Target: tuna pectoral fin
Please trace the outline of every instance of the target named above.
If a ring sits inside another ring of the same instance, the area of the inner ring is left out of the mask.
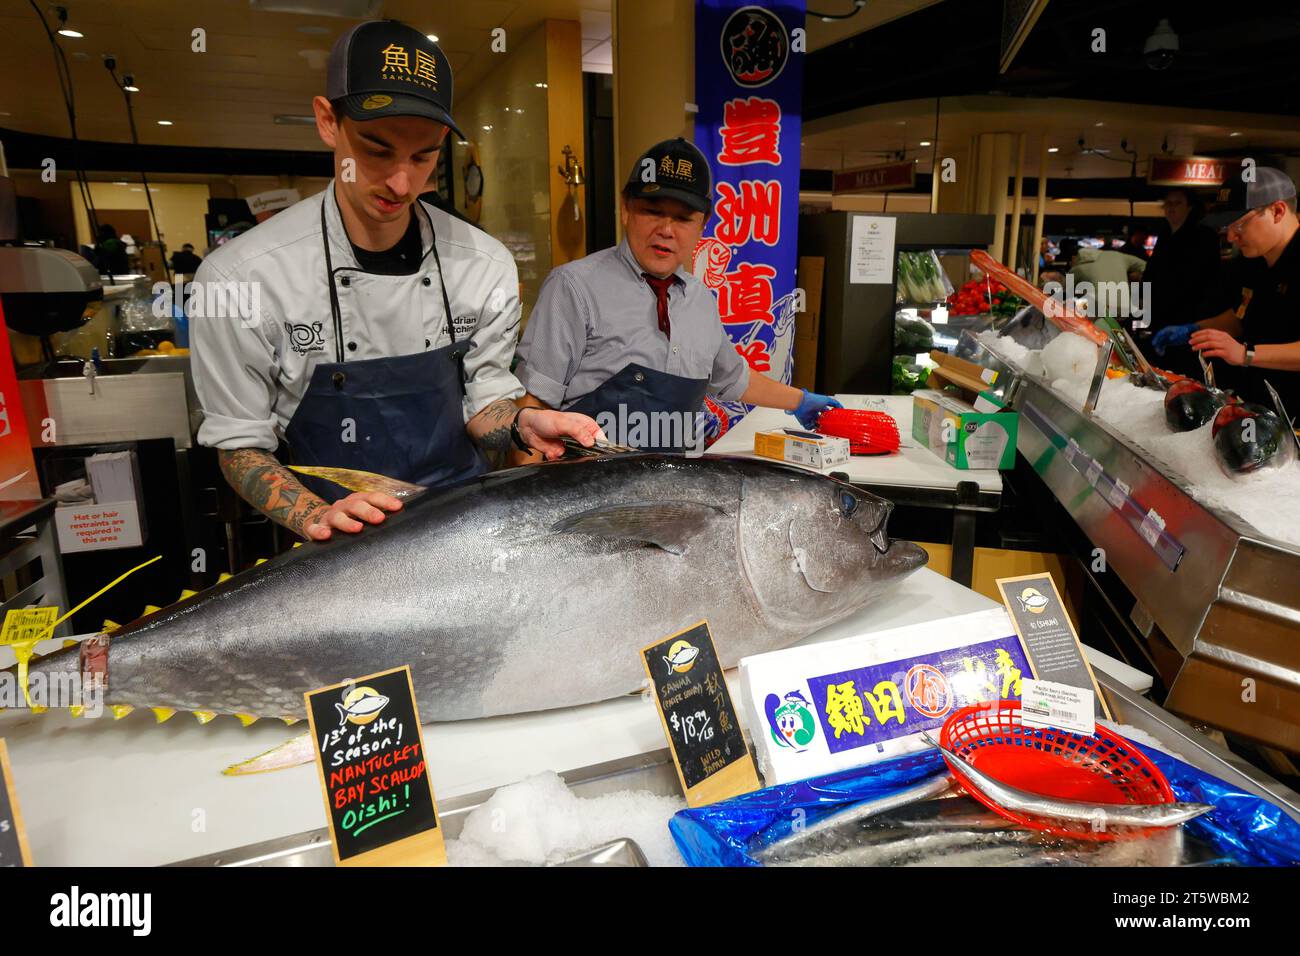
[[[423,486],[364,471],[325,467],[303,466],[290,466],[291,470],[312,477],[320,478],[334,483],[351,491],[368,493],[375,492],[387,494],[400,499],[408,498],[421,493],[427,489]]]
[[[309,735],[305,733],[291,739],[269,751],[224,769],[224,775],[247,775],[284,769],[310,762],[314,757],[313,745]]]
[[[552,526],[552,532],[575,532],[652,544],[674,554],[684,554],[692,537],[704,530],[710,518],[725,514],[724,510],[715,506],[684,500],[667,500],[627,503],[599,507],[564,518]]]

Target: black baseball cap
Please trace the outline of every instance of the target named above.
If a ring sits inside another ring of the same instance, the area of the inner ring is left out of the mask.
[[[1219,207],[1212,213],[1204,217],[1203,224],[1216,229],[1226,227],[1252,210],[1268,205],[1276,201],[1294,199],[1297,195],[1295,183],[1286,173],[1278,169],[1260,166],[1253,168],[1253,181],[1244,181],[1248,170],[1244,169],[1219,191]]]
[[[439,46],[418,30],[396,20],[376,20],[360,24],[347,31],[335,42],[328,61],[326,97],[353,120],[362,121],[397,116],[417,116],[434,120],[447,126],[464,138],[451,116],[453,84],[451,65]]]
[[[627,180],[627,195],[632,198],[668,198],[677,200],[697,211],[709,213],[711,208],[711,175],[706,157],[694,144],[681,137],[656,144],[638,158]]]

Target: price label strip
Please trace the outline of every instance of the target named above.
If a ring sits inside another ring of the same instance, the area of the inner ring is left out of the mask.
[[[446,851],[430,777],[409,667],[404,666],[304,693],[337,866],[440,866],[446,864]]]
[[[746,745],[706,621],[702,622],[642,649],[641,656],[688,806],[701,806],[758,789],[759,783],[754,760]]]
[[[19,809],[6,743],[0,738],[0,775],[3,779],[0,789],[0,867],[20,866],[29,867],[33,865],[25,829]]]
[[[1050,573],[1040,572],[1034,574],[997,579],[996,583],[1026,656],[1034,679],[1090,691],[1096,704],[1097,716],[1110,719],[1111,715],[1060,594]],[[1074,727],[1055,723],[1067,730]]]
[[[1068,436],[1031,402],[1026,402],[1022,414],[1047,440],[1051,448],[1061,452],[1064,459],[1083,476],[1146,542],[1170,571],[1176,570],[1186,550],[1180,542],[1166,531],[1162,519],[1158,522],[1149,515],[1155,510],[1144,507],[1131,497],[1131,487],[1121,480],[1105,474],[1100,465],[1083,452],[1075,439]],[[1091,474],[1095,465],[1098,470],[1095,477]]]

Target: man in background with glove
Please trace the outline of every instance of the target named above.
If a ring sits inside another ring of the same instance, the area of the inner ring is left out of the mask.
[[[622,192],[621,215],[625,239],[617,246],[555,268],[545,280],[519,346],[516,374],[528,392],[524,402],[591,415],[614,442],[664,450],[703,450],[695,423],[706,394],[728,401],[779,408],[796,416],[803,428],[814,428],[822,410],[841,405],[835,399],[792,387],[752,371],[731,342],[721,322],[714,294],[683,266],[699,242],[710,211],[711,187],[707,158],[692,144],[680,138],[652,146],[635,164]],[[655,420],[678,422],[676,429],[646,427]]]
[[[1252,182],[1237,182],[1229,189],[1224,208],[1204,220],[1210,227],[1224,227],[1241,256],[1227,267],[1229,300],[1226,310],[1200,322],[1168,327],[1159,331],[1151,342],[1160,356],[1172,347],[1188,345],[1210,359],[1218,358],[1234,367],[1219,377],[1218,385],[1235,390],[1243,399],[1272,407],[1264,380],[1276,387],[1290,415],[1300,414],[1300,241],[1294,240],[1300,224],[1297,218],[1297,194],[1294,182],[1281,170],[1257,167]]]

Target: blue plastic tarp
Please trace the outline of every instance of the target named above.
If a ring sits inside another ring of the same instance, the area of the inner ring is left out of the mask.
[[[764,846],[790,833],[796,824],[806,826],[853,803],[888,796],[947,770],[939,751],[931,750],[849,770],[766,788],[705,807],[680,811],[669,822],[670,831],[687,864],[695,866],[759,866],[748,850]],[[1185,824],[1188,833],[1230,860],[1243,865],[1300,865],[1300,825],[1279,807],[1158,750],[1135,744],[1165,775],[1178,800],[1211,804],[1215,809]]]

